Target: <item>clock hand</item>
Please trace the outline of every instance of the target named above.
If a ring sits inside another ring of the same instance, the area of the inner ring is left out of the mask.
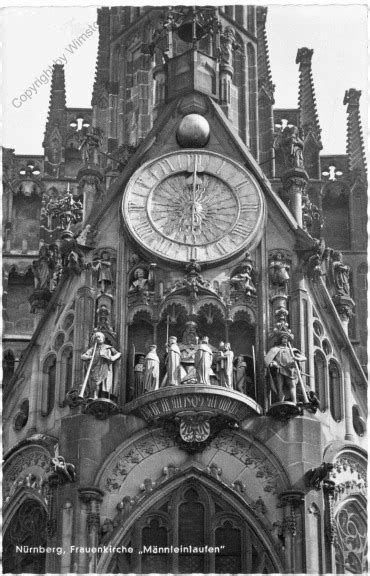
[[[197,167],[197,155],[195,155],[194,160],[193,182],[193,186],[192,188],[193,194],[191,212],[191,230],[195,241],[195,209],[196,193],[196,189]]]

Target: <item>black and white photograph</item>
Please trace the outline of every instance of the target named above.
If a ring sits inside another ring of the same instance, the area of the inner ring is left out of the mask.
[[[170,4],[61,2],[41,6],[25,0],[20,6],[1,3],[2,125],[2,380],[3,451],[2,556],[3,574],[367,574],[367,209],[368,5],[362,3]]]

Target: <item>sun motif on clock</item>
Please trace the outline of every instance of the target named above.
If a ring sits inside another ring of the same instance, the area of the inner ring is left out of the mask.
[[[249,172],[233,161],[212,152],[186,150],[182,152],[170,153],[144,165],[133,175],[126,189],[123,202],[123,214],[125,224],[130,234],[149,252],[173,261],[188,261],[194,257],[200,262],[215,262],[235,254],[256,239],[264,214],[264,202],[257,184]]]

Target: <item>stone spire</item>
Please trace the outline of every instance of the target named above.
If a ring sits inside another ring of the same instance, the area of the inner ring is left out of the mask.
[[[266,30],[267,7],[258,6],[256,10],[257,20],[257,59],[258,81],[258,104],[259,126],[259,161],[260,165],[267,176],[270,177],[274,174],[274,151],[273,147],[274,135],[273,107],[274,101],[274,85],[272,81]]]
[[[43,142],[45,162],[45,172],[55,177],[59,177],[63,176],[64,164],[64,144],[67,127],[65,79],[64,68],[63,64],[55,64],[53,67],[49,108]]]
[[[299,78],[299,97],[298,101],[299,113],[299,123],[305,139],[310,132],[321,150],[322,146],[321,139],[321,131],[319,123],[314,86],[312,75],[311,64],[313,50],[304,47],[299,49],[297,53],[296,62],[299,66],[300,77]]]
[[[359,107],[359,100],[361,95],[361,91],[351,88],[345,92],[343,104],[347,106],[347,141],[346,150],[348,157],[349,167],[350,171],[366,171],[366,161],[363,137]]]
[[[272,105],[274,102],[274,91],[275,87],[272,81],[269,53],[266,29],[267,7],[259,6],[257,8],[257,36],[258,42],[257,49],[258,71],[258,89],[264,88],[271,101]]]
[[[110,51],[110,8],[104,7],[98,10],[99,39],[98,46],[98,52],[95,76],[92,99],[92,106],[98,104],[102,89],[104,91],[108,87],[109,81]]]
[[[65,79],[64,66],[61,64],[54,64],[53,69],[51,83],[51,88],[48,114],[44,137],[45,141],[55,126],[58,126],[60,130],[64,129],[66,118],[66,102]]]

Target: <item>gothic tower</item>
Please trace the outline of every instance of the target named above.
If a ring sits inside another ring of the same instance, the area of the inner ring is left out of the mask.
[[[17,156],[13,150],[4,150],[6,303],[4,393],[4,567],[8,572],[93,573],[362,573],[366,562],[366,232],[366,169],[357,90],[347,90],[347,155],[323,156],[313,77],[313,49],[298,49],[299,96],[297,109],[274,109],[274,93],[266,30],[267,8],[241,5],[219,7],[111,7],[98,10],[99,42],[91,109],[67,108],[63,66],[55,65],[42,157]],[[29,298],[30,309],[18,303]]]

